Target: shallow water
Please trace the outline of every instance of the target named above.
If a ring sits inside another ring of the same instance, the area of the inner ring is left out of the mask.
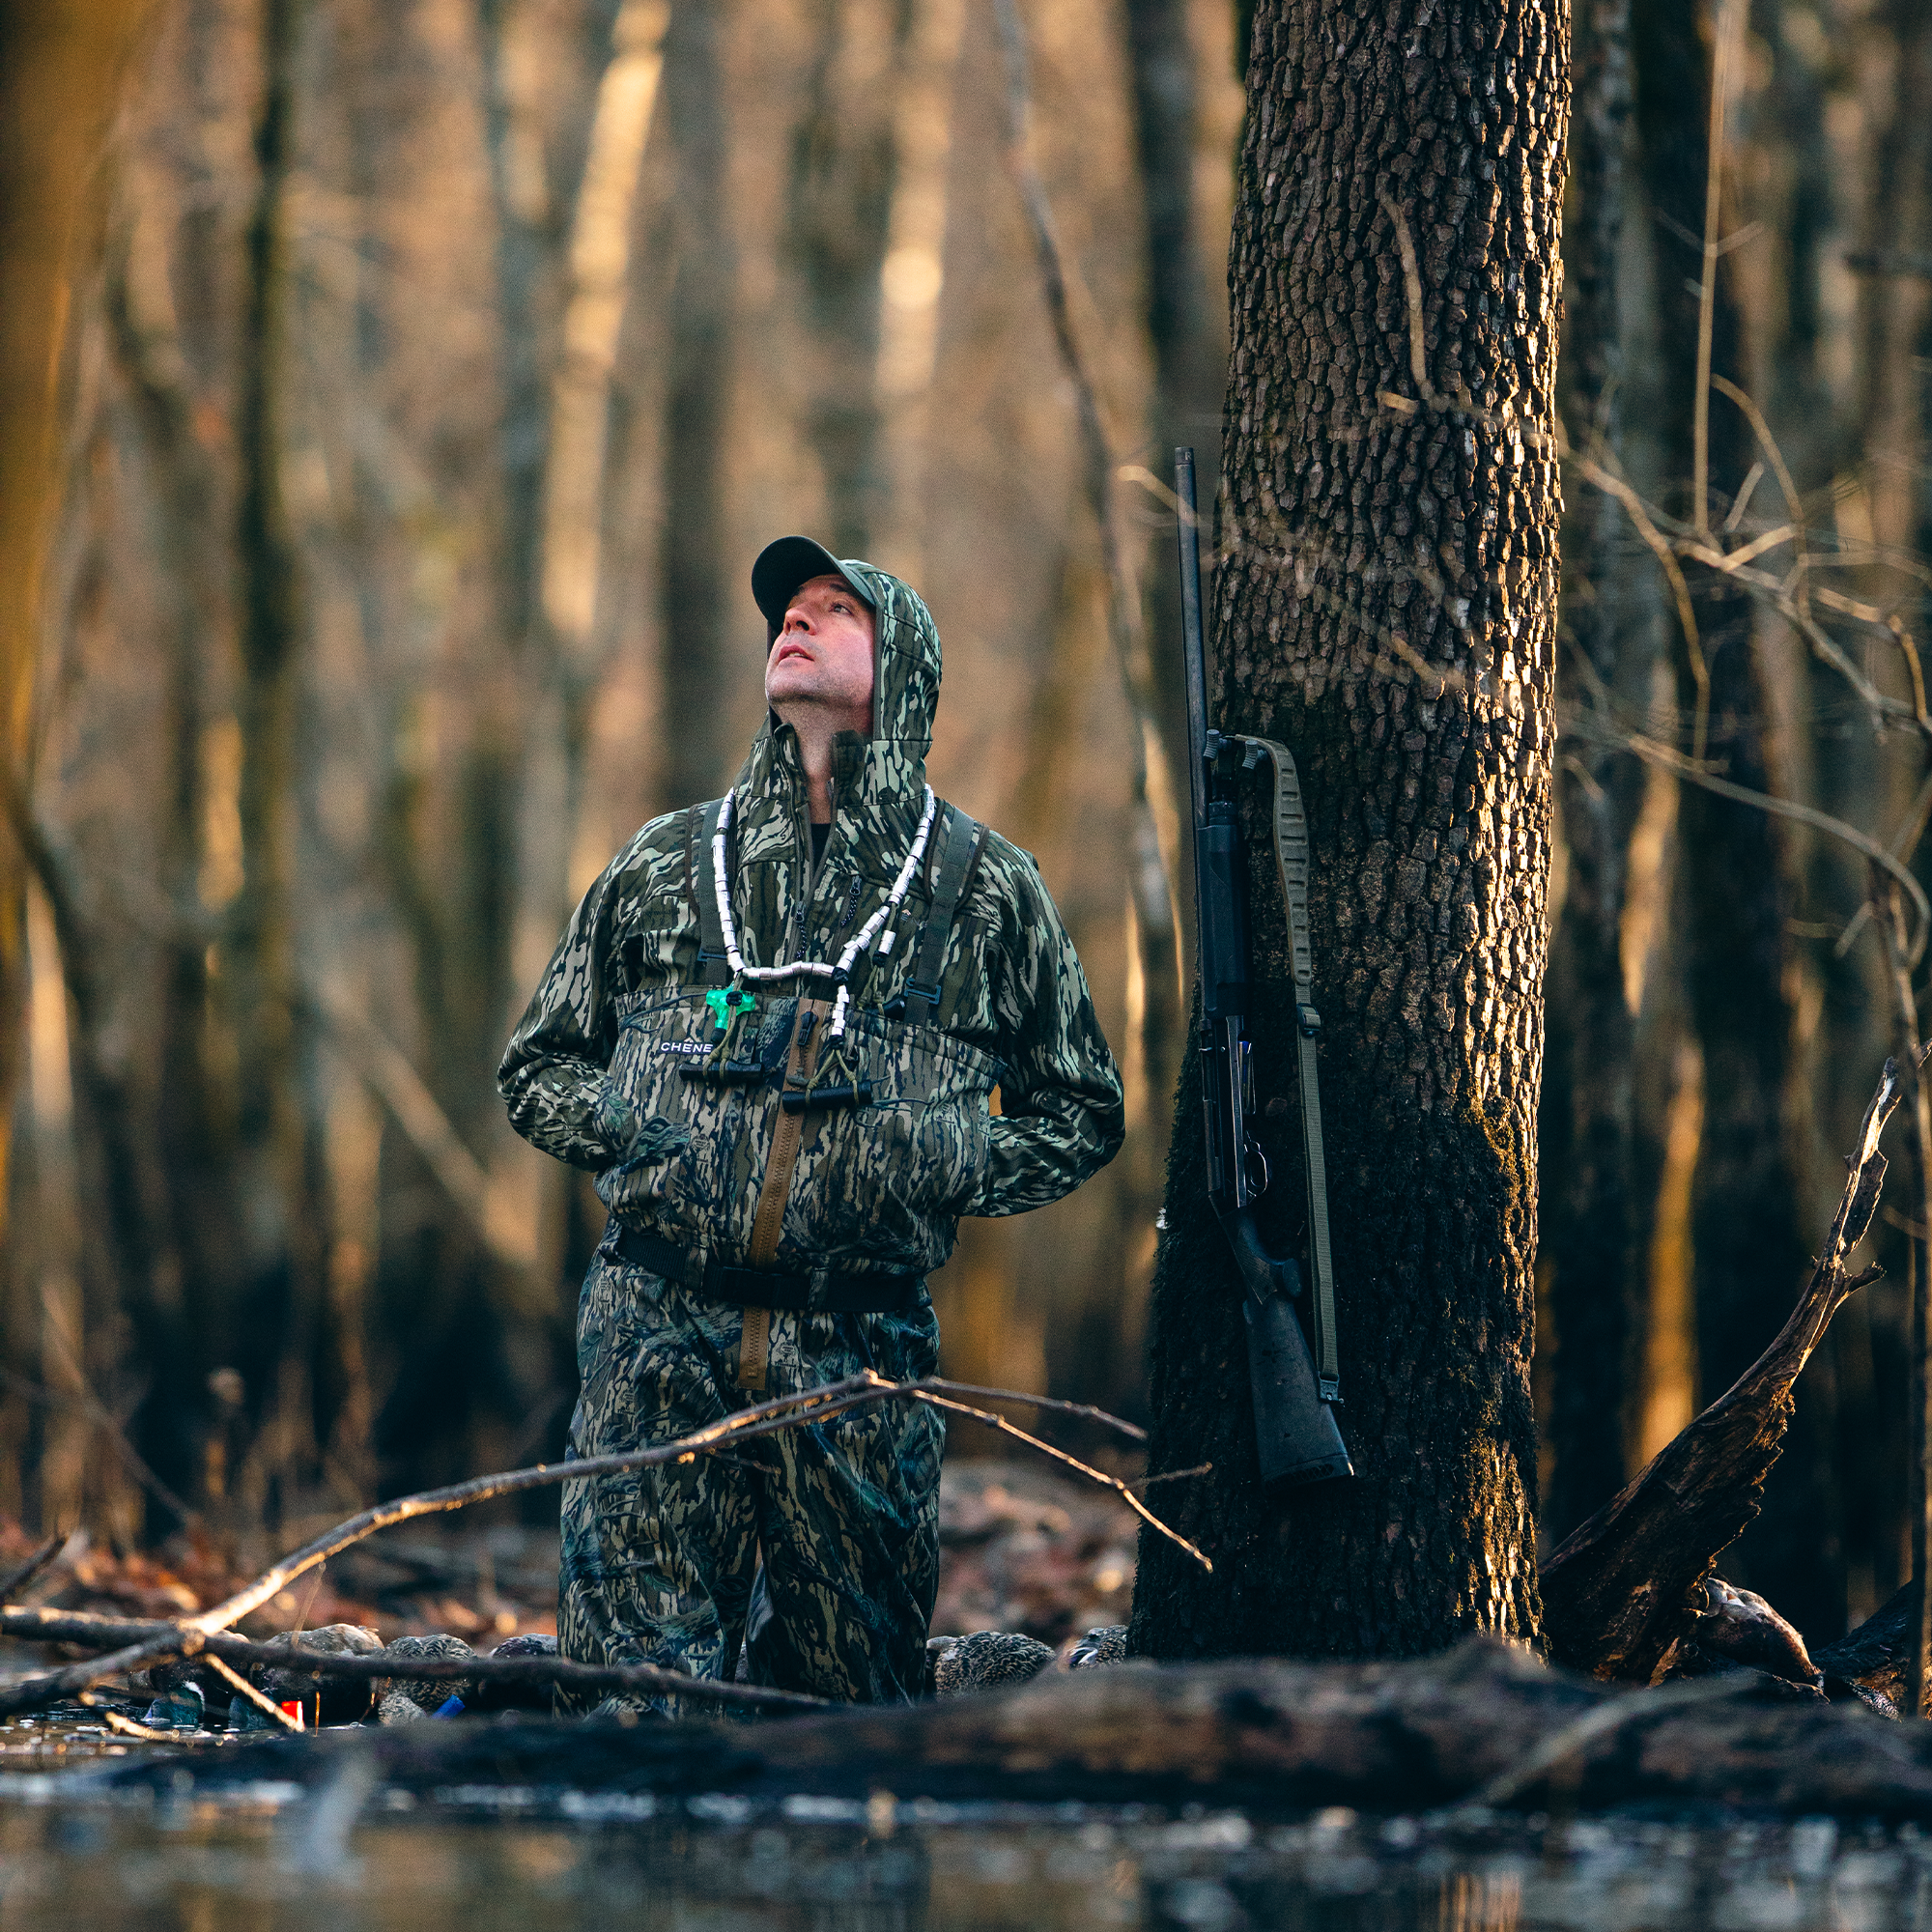
[[[27,1740],[12,1728],[0,1737],[0,1932],[67,1932],[108,1925],[189,1932],[607,1932],[617,1925],[658,1932],[1050,1932],[1078,1927],[1355,1932],[1879,1932],[1932,1925],[1932,1834],[1807,1819],[1788,1824],[1520,1819],[1474,1813],[1386,1820],[1334,1809],[1284,1824],[1227,1812],[1089,1806],[1009,1806],[718,1797],[672,1801],[577,1794],[544,1802],[499,1786],[440,1791],[428,1804],[374,1787],[367,1767],[352,1766],[315,1795],[269,1784],[219,1797],[88,1794],[68,1769],[86,1753],[123,1747],[99,1737]]]

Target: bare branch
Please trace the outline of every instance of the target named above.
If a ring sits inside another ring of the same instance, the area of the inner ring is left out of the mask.
[[[1719,777],[1681,753],[1639,734],[1608,726],[1598,713],[1576,713],[1566,728],[1609,748],[1625,750],[1705,789],[1757,809],[1808,825],[1847,843],[1896,879],[1911,898],[1919,918],[1910,951],[1910,964],[1915,966],[1922,956],[1932,925],[1932,902],[1910,869],[1869,835],[1816,809],[1754,790]]]

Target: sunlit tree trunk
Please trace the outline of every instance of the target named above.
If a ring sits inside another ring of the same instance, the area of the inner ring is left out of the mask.
[[[1263,0],[1256,13],[1231,280],[1234,338],[1211,637],[1224,724],[1287,741],[1300,762],[1313,848],[1312,932],[1337,1264],[1345,1428],[1356,1479],[1273,1496],[1258,1484],[1237,1280],[1205,1196],[1197,1067],[1182,1078],[1152,1314],[1152,1470],[1214,1465],[1168,1505],[1215,1560],[1211,1576],[1155,1538],[1144,1542],[1130,1646],[1143,1654],[1405,1654],[1435,1649],[1472,1628],[1532,1636],[1538,1621],[1533,1521],[1535,1438],[1528,1388],[1559,491],[1552,438],[1559,243],[1569,73],[1565,10],[1473,0],[1383,9],[1368,24],[1339,0]],[[1293,997],[1260,798],[1246,816],[1257,887],[1253,1030],[1279,1243],[1293,1232]],[[1413,365],[1402,237],[1413,238],[1420,343]]]

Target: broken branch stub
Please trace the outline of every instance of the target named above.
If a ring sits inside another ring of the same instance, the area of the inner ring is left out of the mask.
[[[1864,1118],[1838,1211],[1810,1278],[1780,1333],[1731,1389],[1697,1416],[1617,1496],[1565,1539],[1541,1569],[1544,1627],[1552,1659],[1605,1679],[1651,1683],[1662,1677],[1703,1608],[1703,1587],[1719,1557],[1759,1512],[1766,1478],[1781,1451],[1798,1376],[1843,1300],[1880,1275],[1878,1268],[1849,1274],[1847,1257],[1869,1229],[1880,1199],[1887,1165],[1878,1141],[1904,1090],[1895,1062],[1889,1060]]]

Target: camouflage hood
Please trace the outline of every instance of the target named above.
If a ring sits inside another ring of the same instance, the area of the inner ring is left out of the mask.
[[[904,582],[860,559],[840,559],[839,568],[873,606],[875,630],[874,724],[869,740],[842,732],[834,750],[834,840],[849,847],[877,844],[895,866],[916,833],[926,784],[924,762],[931,741],[943,668],[937,627],[922,599]],[[763,856],[772,838],[799,833],[806,822],[805,781],[795,732],[770,711],[733,785],[739,796],[740,851]]]

